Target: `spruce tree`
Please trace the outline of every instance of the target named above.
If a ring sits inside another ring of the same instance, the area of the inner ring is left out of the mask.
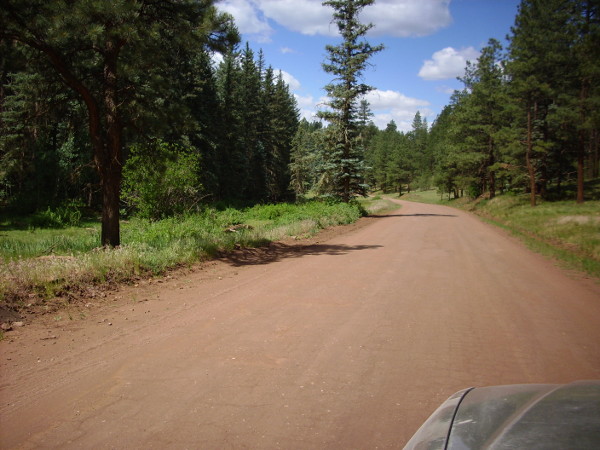
[[[220,117],[222,125],[219,130],[220,134],[219,141],[219,198],[241,199],[249,178],[248,171],[249,163],[242,139],[242,120],[241,115],[242,101],[240,81],[242,76],[237,53],[232,47],[225,55],[217,71],[217,87],[220,105]]]
[[[329,100],[325,103],[329,110],[319,112],[319,117],[329,122],[327,133],[327,151],[320,178],[320,189],[322,193],[336,196],[347,202],[357,195],[366,194],[364,152],[359,136],[359,100],[373,88],[361,82],[362,77],[370,57],[383,49],[383,45],[371,46],[364,38],[368,30],[372,28],[373,24],[362,24],[359,20],[359,15],[364,7],[373,4],[374,0],[329,0],[322,3],[333,8],[333,20],[337,26],[343,41],[339,46],[327,45],[328,60],[322,66],[326,73],[333,74],[334,80],[325,87]]]

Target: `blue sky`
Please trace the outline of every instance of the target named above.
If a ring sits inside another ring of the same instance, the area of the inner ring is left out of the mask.
[[[367,38],[371,44],[383,43],[386,49],[371,59],[373,66],[364,73],[364,82],[376,88],[368,96],[376,125],[382,128],[393,119],[401,130],[409,130],[415,113],[419,111],[431,123],[448,102],[452,91],[461,88],[461,83],[455,79],[463,74],[466,60],[475,60],[490,38],[496,38],[504,44],[515,17],[519,0],[377,0],[375,4],[364,9],[360,20],[375,24]],[[324,98],[323,86],[331,81],[331,76],[323,72],[321,64],[326,58],[325,45],[340,43],[336,26],[331,23],[332,10],[321,5],[321,0],[220,0],[217,4],[219,8],[232,14],[242,34],[243,41],[248,41],[255,51],[263,50],[267,64],[282,72],[297,100],[302,116],[312,120]]]

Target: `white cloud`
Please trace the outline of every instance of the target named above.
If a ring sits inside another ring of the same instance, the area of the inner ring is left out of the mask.
[[[332,9],[322,5],[322,0],[222,0],[216,4],[220,9],[233,15],[241,33],[256,35],[261,40],[269,40],[273,31],[268,22],[269,18],[290,30],[307,35],[321,35],[334,36],[338,34],[337,27],[332,21]],[[452,20],[449,10],[450,0],[379,0],[363,10],[361,20],[375,24],[375,28],[371,31],[371,35],[388,35],[400,37],[428,35],[450,24]]]
[[[429,101],[408,97],[399,92],[390,90],[382,90],[376,89],[371,91],[366,95],[366,99],[370,104],[372,110],[378,110],[394,108],[397,109],[413,109],[416,107],[429,105]]]
[[[276,72],[280,72],[282,76],[283,80],[289,87],[291,91],[295,91],[299,89],[301,85],[301,83],[292,75],[285,71],[281,70],[276,70]]]
[[[393,119],[400,131],[409,131],[411,128],[412,121],[417,111],[420,111],[425,118],[434,115],[429,108],[430,103],[426,100],[408,97],[400,92],[389,90],[376,90],[370,92],[366,95],[366,99],[369,103],[371,109],[374,114],[373,121],[378,128],[383,129]]]
[[[303,96],[297,94],[293,94],[299,107],[305,109],[310,108],[314,109],[316,105],[314,99],[313,95]]]
[[[450,0],[378,0],[374,5],[364,8],[361,20],[375,24],[371,34],[376,35],[387,35],[399,37],[418,36],[424,36],[429,35],[444,27],[448,26],[452,21],[449,9]]]
[[[219,10],[230,14],[234,17],[236,25],[241,33],[253,35],[261,42],[268,42],[273,31],[265,17],[261,14],[254,1],[248,0],[221,0],[216,4]]]
[[[282,54],[292,54],[297,52],[293,49],[288,47],[281,47],[280,50]]]
[[[314,35],[318,34],[329,35],[334,35],[336,32],[336,26],[330,26],[331,18],[331,9],[322,6],[321,0],[254,0],[258,6],[266,16],[293,31],[308,35]]]
[[[418,74],[422,78],[426,80],[438,80],[454,78],[463,75],[467,60],[474,61],[479,57],[479,53],[474,47],[469,47],[459,50],[450,47],[448,47],[436,52],[432,55],[432,59],[425,61]]]
[[[421,115],[431,121],[434,115],[432,110],[429,108],[430,103],[426,100],[409,97],[399,92],[390,90],[372,90],[365,98],[369,102],[371,111],[373,112],[373,121],[378,128],[384,129],[391,120],[394,120],[400,131],[407,131],[411,130],[412,122],[417,111],[420,111]],[[329,100],[325,95],[317,99],[311,95],[303,96],[296,93],[295,96],[300,112],[300,116],[310,121],[319,120],[316,116],[316,111],[328,109],[325,105]]]
[[[441,85],[436,87],[436,91],[439,92],[449,95],[452,95],[455,91],[457,89],[448,86],[446,85]]]
[[[319,121],[320,120],[317,116],[316,114],[316,110],[312,109],[308,109],[300,108],[299,111],[300,119],[305,119],[309,122]]]

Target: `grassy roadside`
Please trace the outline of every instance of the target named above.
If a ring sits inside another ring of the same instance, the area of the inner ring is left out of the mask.
[[[564,201],[540,202],[534,209],[529,204],[529,195],[501,195],[491,200],[479,199],[471,202],[465,199],[447,200],[432,190],[404,195],[402,199],[412,201],[440,204],[454,207],[473,212],[487,221],[507,230],[524,241],[528,247],[535,251],[559,260],[565,267],[585,272],[600,279],[600,201],[596,200],[587,201],[579,206],[573,201]]]
[[[327,227],[355,222],[363,215],[398,208],[385,199],[369,198],[353,204],[310,202],[299,204],[258,205],[250,208],[240,209],[229,208],[220,210],[208,208],[200,214],[166,219],[154,222],[136,219],[122,222],[122,246],[116,249],[97,248],[100,230],[97,222],[87,222],[79,226],[56,229],[36,228],[26,223],[0,222],[0,309],[20,310],[25,309],[52,309],[56,296],[65,299],[116,283],[127,282],[145,276],[153,276],[174,268],[190,265],[236,248],[259,246],[288,237],[303,238],[308,237]]]

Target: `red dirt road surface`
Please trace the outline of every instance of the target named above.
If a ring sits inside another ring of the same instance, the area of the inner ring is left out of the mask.
[[[404,202],[400,210],[306,244],[278,243],[267,250],[240,252],[164,282],[123,289],[103,306],[92,306],[86,319],[56,317],[12,331],[1,344],[0,448],[242,449],[401,448],[429,414],[452,393],[465,387],[518,383],[557,383],[600,378],[600,287],[593,281],[567,273],[493,227],[464,212],[440,206]]]

